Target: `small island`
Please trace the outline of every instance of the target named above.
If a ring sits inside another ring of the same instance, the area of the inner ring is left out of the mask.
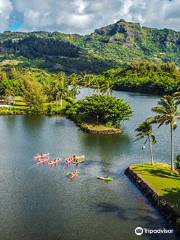
[[[66,112],[67,116],[71,119],[83,130],[91,134],[120,134],[124,131],[121,128],[121,122],[129,119],[132,115],[132,111],[130,105],[122,99],[119,99],[108,95],[100,94],[96,94],[91,96],[90,96],[76,102],[69,107]]]

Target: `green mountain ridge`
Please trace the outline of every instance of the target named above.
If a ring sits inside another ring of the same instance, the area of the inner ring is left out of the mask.
[[[180,63],[180,33],[169,29],[159,29],[144,27],[137,23],[127,22],[122,19],[116,23],[97,29],[91,34],[82,36],[77,34],[66,34],[58,32],[31,32],[27,33],[23,32],[5,32],[0,34],[0,60],[1,62],[7,59],[16,59],[20,65],[27,67],[37,67],[55,71],[75,72],[100,73],[112,68],[118,67],[126,63],[142,59],[154,62],[175,62],[178,66]]]

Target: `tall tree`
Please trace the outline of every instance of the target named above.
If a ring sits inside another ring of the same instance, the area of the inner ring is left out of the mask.
[[[47,91],[49,99],[50,100],[56,100],[56,102],[57,104],[59,99],[60,101],[60,105],[62,109],[63,105],[63,100],[68,94],[68,88],[67,77],[63,71],[52,77],[51,78],[49,83],[47,87]]]
[[[59,97],[60,99],[60,105],[62,109],[63,106],[63,98],[65,98],[68,94],[68,87],[67,78],[65,74],[66,73],[60,72],[57,76],[57,81],[55,87],[56,85],[56,102]]]
[[[44,91],[42,85],[33,78],[32,77],[30,74],[25,74],[27,75],[23,77],[22,82],[22,94],[28,106],[31,113],[36,114],[37,114],[42,111],[43,107],[43,102],[44,104],[46,97],[45,99]]]
[[[173,133],[174,131],[177,127],[177,120],[179,120],[180,118],[179,102],[177,98],[176,97],[167,95],[167,96],[162,97],[158,103],[158,105],[151,110],[156,113],[158,114],[150,119],[151,123],[156,123],[160,125],[157,127],[161,127],[163,125],[169,125],[170,127],[170,133],[171,151],[171,169],[174,170],[174,135]]]
[[[146,121],[144,121],[135,131],[137,132],[137,136],[136,134],[137,139],[135,140],[140,140],[145,138],[144,146],[148,141],[150,153],[151,159],[151,163],[153,166],[154,162],[152,147],[152,144],[155,144],[156,143],[156,139],[154,135],[153,134],[153,130],[151,125],[150,122]]]
[[[70,75],[69,78],[69,83],[71,87],[70,91],[69,92],[71,97],[74,99],[76,98],[77,94],[79,94],[80,90],[79,92],[79,79],[77,74],[74,73]]]

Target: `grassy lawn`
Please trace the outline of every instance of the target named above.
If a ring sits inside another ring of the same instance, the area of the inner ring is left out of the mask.
[[[180,175],[175,171],[171,171],[170,166],[170,165],[162,163],[156,163],[153,165],[146,163],[144,164],[136,164],[131,166],[131,169],[135,172],[156,192],[161,196],[162,196],[168,200],[174,207],[180,211]]]

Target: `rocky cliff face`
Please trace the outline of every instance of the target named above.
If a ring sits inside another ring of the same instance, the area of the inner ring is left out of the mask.
[[[169,48],[173,48],[180,50],[180,32],[172,31],[174,30],[164,29],[160,30],[151,28],[143,27],[138,23],[127,22],[123,20],[121,20],[117,22],[117,23],[106,26],[99,29],[96,29],[94,34],[96,35],[106,36],[104,35],[109,36],[109,42],[120,43],[134,43],[138,44],[144,42],[144,46],[150,43],[159,44],[163,47]]]
[[[95,32],[96,34],[105,35],[103,34],[110,35],[114,35],[118,33],[127,34],[125,35],[131,34],[135,34],[139,33],[142,29],[139,23],[135,23],[127,22],[121,19],[121,20],[114,24],[109,25],[105,27],[99,28],[101,29],[96,29]]]

